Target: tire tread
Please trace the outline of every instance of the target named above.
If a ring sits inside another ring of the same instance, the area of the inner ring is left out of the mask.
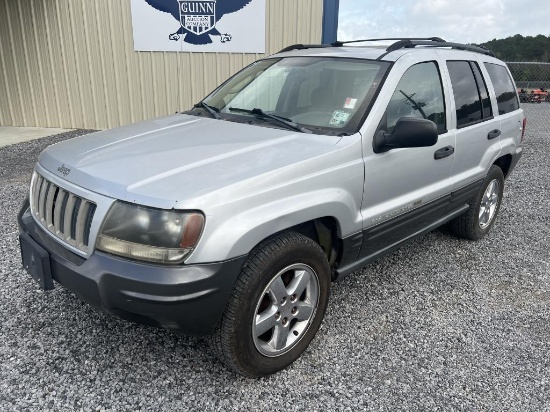
[[[243,299],[247,299],[256,276],[271,259],[271,255],[275,254],[295,245],[308,245],[317,250],[319,257],[323,259],[328,271],[328,262],[320,246],[310,238],[298,233],[288,231],[267,239],[254,248],[249,255],[234,286],[225,311],[221,320],[215,328],[212,334],[207,338],[212,351],[227,367],[240,374],[249,377],[257,377],[261,375],[243,365],[236,355],[234,349],[236,345],[232,338],[239,332],[234,328],[238,323],[238,315]]]
[[[504,180],[504,176],[501,168],[496,165],[492,165],[478,194],[470,200],[468,211],[449,222],[448,226],[452,233],[459,237],[474,241],[479,240],[485,236],[492,227],[497,217],[502,201],[502,195]],[[499,179],[501,186],[501,195],[496,213],[489,227],[484,230],[476,229],[477,222],[476,217],[481,199],[489,182],[494,179]]]

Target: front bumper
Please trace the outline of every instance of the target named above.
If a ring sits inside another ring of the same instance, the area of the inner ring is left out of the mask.
[[[87,260],[64,248],[56,242],[36,224],[29,211],[28,200],[22,208],[18,218],[20,233],[27,241],[34,242],[47,251],[49,255],[51,274],[54,280],[92,305],[119,317],[136,322],[179,330],[188,335],[203,336],[209,334],[220,320],[233,287],[246,256],[223,262],[172,267],[148,264],[122,259],[96,251]]]

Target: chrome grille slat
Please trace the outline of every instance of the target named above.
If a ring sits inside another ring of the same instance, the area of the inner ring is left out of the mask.
[[[92,221],[95,213],[96,206],[94,203],[90,203],[89,208],[87,214],[85,218],[86,219],[86,223],[84,226],[85,230],[84,231],[83,237],[84,241],[84,245],[87,246],[89,245],[89,240],[91,224]]]
[[[42,184],[43,179],[40,175],[36,175],[35,184],[32,193],[33,206],[33,210],[38,210],[38,204],[40,188]]]
[[[46,207],[47,195],[49,190],[50,184],[49,182],[44,182],[41,193],[40,199],[39,210],[41,211],[41,215],[40,215],[42,223],[46,223],[45,219],[46,211]]]
[[[40,187],[38,199],[38,211],[40,220],[43,222],[44,220],[43,215],[44,217],[44,200],[47,189],[48,182],[44,179],[43,179]]]
[[[37,188],[36,190],[39,181],[41,177],[37,174],[35,174],[32,182],[31,189],[30,194],[31,192],[31,205],[34,211],[35,209],[36,211],[36,198]]]
[[[85,229],[83,224],[76,224],[75,238],[76,244],[80,247],[84,245],[84,233]],[[87,214],[90,204],[89,202],[82,202],[79,209],[76,220],[78,222],[85,222],[85,218]]]
[[[71,235],[72,213],[76,199],[76,196],[69,192],[69,195],[65,209],[64,229],[63,231],[65,240],[71,244],[70,240],[72,240]]]
[[[55,208],[53,220],[54,226],[54,232],[58,237],[62,229],[61,228],[60,224],[61,220],[61,210],[66,191],[64,189],[60,188],[59,189],[55,203]]]
[[[64,225],[68,200],[70,196],[70,193],[66,191],[62,202],[61,208],[60,225],[60,229],[62,233],[65,233],[64,229]]]
[[[57,188],[54,184],[50,183],[48,190],[46,194],[45,203],[46,203],[45,210],[45,222],[49,230],[53,225],[53,204]]]
[[[90,230],[96,205],[92,202],[76,195],[67,190],[60,187],[49,181],[37,173],[35,178],[31,187],[31,211],[37,222],[56,237],[71,246],[87,254],[89,247],[89,242]]]
[[[74,206],[73,207],[71,217],[70,236],[74,243],[76,244],[76,238],[77,222],[78,212],[81,206],[81,202],[79,198],[75,196]]]

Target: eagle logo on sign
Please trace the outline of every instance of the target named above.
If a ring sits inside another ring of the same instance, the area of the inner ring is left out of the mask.
[[[150,5],[157,10],[171,14],[180,24],[178,30],[169,34],[169,40],[178,41],[183,35],[183,41],[190,44],[197,45],[203,45],[212,43],[211,36],[220,36],[220,41],[224,43],[232,40],[232,36],[227,33],[222,34],[215,27],[217,22],[226,14],[232,13],[241,10],[253,0],[144,0]]]

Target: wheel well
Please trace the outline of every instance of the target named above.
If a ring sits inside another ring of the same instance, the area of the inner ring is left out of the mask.
[[[300,233],[314,240],[323,250],[327,258],[330,267],[333,267],[339,253],[339,249],[338,224],[335,218],[331,217],[324,217],[308,221],[287,229]]]
[[[509,173],[512,160],[512,155],[508,154],[497,159],[494,163],[494,165],[496,165],[500,167],[503,172],[504,176],[504,178],[507,178]]]
[[[332,268],[340,257],[342,246],[338,235],[339,229],[337,220],[333,217],[322,217],[295,225],[277,233],[272,234],[270,237],[282,232],[293,231],[308,237],[317,243],[321,247],[327,258],[330,267]]]

